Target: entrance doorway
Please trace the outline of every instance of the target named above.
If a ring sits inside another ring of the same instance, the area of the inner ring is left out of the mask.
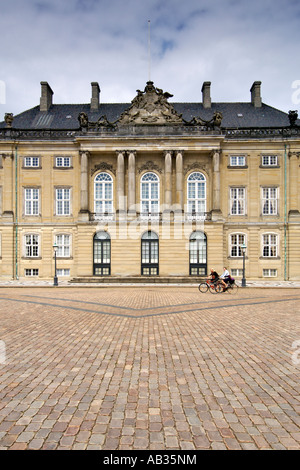
[[[93,246],[93,274],[99,276],[105,276],[111,274],[111,240],[109,234],[106,232],[102,231],[98,232],[94,235]]]
[[[143,275],[154,276],[159,274],[159,241],[158,236],[155,232],[149,231],[144,233],[141,240],[141,274]]]
[[[190,264],[189,269],[190,275],[203,276],[207,275],[207,237],[202,231],[196,231],[191,234],[189,242],[189,250]]]

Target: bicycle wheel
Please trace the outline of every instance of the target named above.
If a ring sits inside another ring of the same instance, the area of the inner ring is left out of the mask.
[[[203,282],[204,283],[200,283],[198,287],[199,291],[202,293],[206,293],[208,290],[208,286],[207,284]]]
[[[239,288],[238,287],[235,283],[230,285],[229,286],[227,290],[228,293],[233,294],[237,294]]]
[[[220,293],[219,288],[219,284],[210,284],[209,287],[209,291],[214,294],[218,293],[219,291]]]

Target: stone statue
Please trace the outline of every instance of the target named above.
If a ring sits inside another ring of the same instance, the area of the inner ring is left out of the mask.
[[[295,111],[290,110],[288,115],[290,124],[291,127],[295,126],[296,121],[298,117],[298,112],[294,110]]]
[[[13,113],[5,113],[5,118],[4,118],[6,125],[6,127],[10,128],[12,127],[13,117]]]
[[[80,125],[81,128],[87,128],[88,126],[88,117],[86,113],[84,112],[80,112],[80,113],[78,117],[78,118]]]

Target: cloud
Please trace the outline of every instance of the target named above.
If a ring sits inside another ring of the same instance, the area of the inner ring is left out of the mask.
[[[101,90],[101,101],[106,102],[131,102],[137,88],[142,89],[148,79],[148,20],[151,20],[151,77],[158,87],[168,91],[174,95],[173,101],[200,101],[202,82],[208,80],[212,81],[212,101],[250,101],[250,86],[256,80],[262,80],[263,101],[286,112],[296,106],[292,101],[292,83],[300,78],[298,58],[300,6],[299,0],[238,0],[185,0],[126,0],[69,0],[65,2],[58,0],[15,0],[11,3],[0,0],[1,6],[0,24],[2,41],[0,81],[5,83],[6,97],[5,104],[0,104],[0,113],[11,112],[15,114],[38,104],[40,95],[40,81],[47,80],[54,91],[54,103],[82,103],[90,101],[90,83],[98,80]]]

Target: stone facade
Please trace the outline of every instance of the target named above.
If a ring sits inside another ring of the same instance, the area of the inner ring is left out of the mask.
[[[226,265],[236,278],[242,275],[243,263],[242,245],[245,245],[245,265],[247,278],[300,279],[300,185],[299,181],[300,129],[297,120],[291,126],[286,114],[286,125],[255,125],[225,126],[210,98],[210,82],[205,82],[203,88],[205,117],[183,114],[168,101],[171,95],[157,88],[150,82],[114,120],[102,113],[98,84],[92,83],[91,113],[82,110],[76,126],[54,125],[56,117],[51,88],[42,81],[41,106],[25,127],[25,111],[21,125],[18,117],[0,127],[0,231],[1,241],[0,276],[7,279],[31,276],[45,279],[54,277],[54,244],[59,245],[56,256],[58,275],[71,279],[93,277],[179,277],[191,278],[204,276],[213,268],[220,272]],[[260,96],[260,82],[256,82],[251,89],[252,100],[248,109],[264,111]]]

